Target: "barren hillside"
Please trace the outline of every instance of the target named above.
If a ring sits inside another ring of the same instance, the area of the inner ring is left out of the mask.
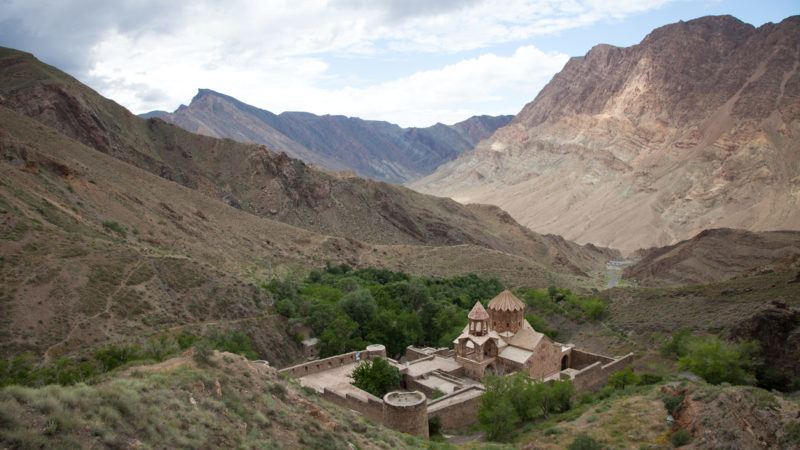
[[[420,191],[447,195],[459,201],[491,203],[508,210],[515,219],[537,232],[556,233],[579,242],[615,247],[627,252],[646,247],[668,245],[709,228],[727,227],[751,230],[796,229],[800,226],[800,86],[800,16],[790,17],[778,24],[767,24],[757,29],[728,15],[672,24],[654,30],[639,44],[625,49],[599,44],[584,57],[571,59],[559,74],[512,121],[474,149],[410,186]]]

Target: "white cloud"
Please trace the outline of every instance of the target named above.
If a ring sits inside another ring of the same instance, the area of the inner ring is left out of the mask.
[[[670,1],[618,0],[613,2],[594,0],[518,0],[494,1],[424,0],[307,0],[172,2],[87,0],[56,2],[29,0],[6,1],[0,13],[0,42],[17,45],[68,71],[135,112],[157,109],[173,109],[190,98],[199,87],[214,89],[275,112],[286,110],[307,110],[318,113],[338,113],[419,125],[460,120],[473,113],[515,113],[565,63],[565,55],[540,53],[526,41],[530,38],[608,20],[616,20]],[[384,55],[400,51],[412,61],[414,53],[437,54],[484,53],[444,67],[408,66],[413,75],[372,81],[367,85],[353,85],[346,82],[353,74],[341,75],[330,70],[329,58],[347,56],[366,58]],[[519,48],[513,55],[495,55],[498,44]]]

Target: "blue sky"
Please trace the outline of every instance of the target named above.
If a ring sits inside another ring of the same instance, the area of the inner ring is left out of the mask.
[[[288,110],[353,116],[396,123],[405,126],[428,126],[437,122],[454,123],[476,114],[516,114],[560,70],[570,56],[581,56],[598,43],[627,46],[640,42],[653,28],[706,15],[730,14],[756,27],[800,13],[796,1],[574,0],[516,0],[494,1],[470,0],[253,0],[174,2],[147,0],[74,0],[70,1],[0,0],[0,45],[25,50],[67,72],[137,114],[155,109],[173,110],[192,99],[198,88],[210,88],[276,113]]]

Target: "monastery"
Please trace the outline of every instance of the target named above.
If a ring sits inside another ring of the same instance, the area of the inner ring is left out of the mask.
[[[577,391],[588,391],[604,385],[613,372],[620,370],[632,362],[633,354],[614,358],[582,351],[569,344],[558,343],[534,329],[524,318],[525,304],[506,289],[489,302],[486,308],[478,301],[468,315],[468,323],[461,334],[453,341],[453,348],[417,348],[410,345],[400,362],[387,357],[384,345],[371,345],[365,350],[312,361],[279,371],[299,379],[303,386],[311,387],[328,400],[357,411],[375,421],[403,432],[428,436],[428,420],[439,417],[443,430],[451,431],[477,423],[477,411],[484,389],[480,382],[486,375],[501,375],[524,371],[533,379],[545,381],[570,379]],[[390,392],[380,399],[352,385],[350,375],[358,363],[375,357],[382,358],[397,367],[403,378],[404,391]]]

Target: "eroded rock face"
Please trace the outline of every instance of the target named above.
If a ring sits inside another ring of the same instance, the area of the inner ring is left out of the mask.
[[[664,386],[661,391],[668,397],[682,397],[683,401],[675,413],[675,422],[671,431],[686,430],[691,434],[691,443],[684,448],[794,448],[793,438],[789,432],[789,425],[796,421],[797,409],[791,402],[769,392],[752,387],[738,386],[719,386],[690,384],[683,388],[671,385]]]
[[[788,391],[800,384],[800,334],[800,310],[787,307],[785,301],[777,300],[766,308],[740,323],[731,330],[731,338],[740,341],[755,341],[759,343],[761,357],[763,361],[759,374],[760,382],[771,384],[767,387]]]
[[[513,120],[471,151],[409,186],[420,191],[448,195],[459,201],[497,204],[536,232],[559,233],[570,239],[633,251],[639,248],[668,245],[708,228],[725,227],[755,230],[800,228],[800,23],[800,15],[756,29],[729,16],[701,18],[656,29],[638,45],[626,48],[598,45],[582,58],[573,58]]]

